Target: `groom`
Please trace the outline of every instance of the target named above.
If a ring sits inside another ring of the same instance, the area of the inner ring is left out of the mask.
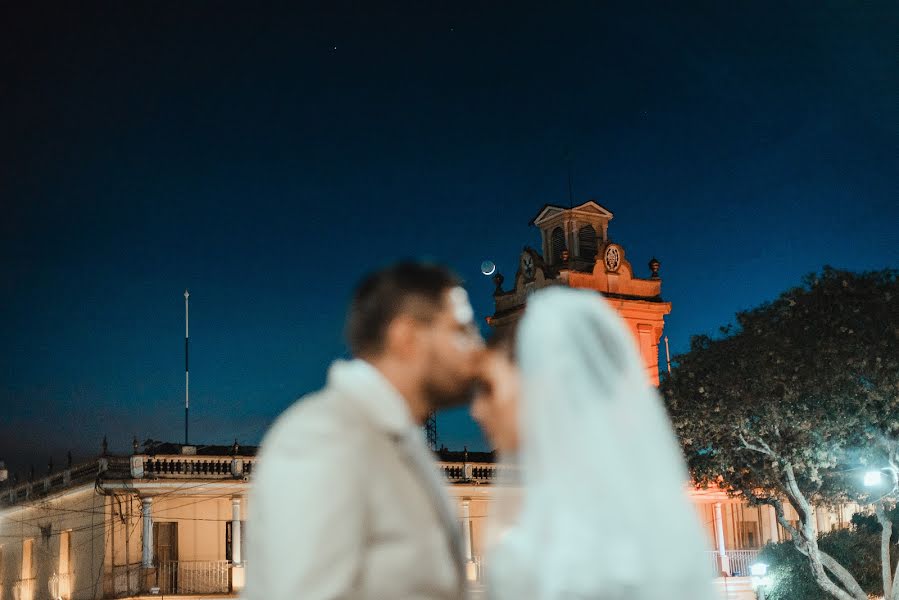
[[[347,338],[354,360],[333,363],[324,389],[298,401],[278,418],[262,443],[249,504],[248,563],[244,600],[407,599],[459,599],[464,595],[463,566],[457,522],[421,429],[431,411],[468,402],[476,376],[476,361],[482,346],[467,295],[454,275],[442,267],[418,263],[401,263],[370,275],[358,287],[347,317]]]

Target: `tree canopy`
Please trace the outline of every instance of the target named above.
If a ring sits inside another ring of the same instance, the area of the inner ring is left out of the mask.
[[[863,475],[867,470],[887,468],[884,494],[891,491],[899,465],[899,271],[891,269],[858,274],[827,267],[819,274],[807,275],[802,284],[781,294],[777,299],[736,315],[736,323],[722,328],[720,337],[695,336],[687,353],[675,357],[672,373],[662,381],[661,390],[696,484],[701,486],[716,485],[755,504],[773,505],[783,526],[790,531],[799,551],[807,556],[818,584],[838,599],[866,598],[847,572],[840,573],[839,564],[818,549],[813,506],[848,500],[871,503],[877,491],[864,488]],[[783,502],[791,504],[801,519],[797,530],[784,517]]]

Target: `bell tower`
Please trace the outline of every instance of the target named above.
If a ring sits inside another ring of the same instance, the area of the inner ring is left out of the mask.
[[[538,289],[552,285],[565,285],[576,288],[592,289],[604,296],[626,322],[636,341],[645,365],[648,379],[656,386],[659,382],[659,344],[664,328],[664,316],[671,312],[671,303],[663,300],[661,294],[660,262],[653,257],[648,263],[649,278],[637,278],[621,244],[610,242],[608,230],[613,213],[595,201],[589,201],[571,208],[546,204],[530,222],[541,231],[542,254],[526,246],[519,257],[518,269],[511,289],[503,290],[504,277],[498,273],[494,278],[496,289],[494,293],[495,312],[487,321],[493,328],[500,329],[512,325],[520,318],[529,295]]]
[[[612,213],[594,201],[589,201],[579,206],[567,209],[552,205],[545,205],[531,223],[541,230],[543,255],[550,265],[558,266],[567,263],[572,268],[582,270],[586,269],[594,264],[598,250],[608,238],[608,223],[614,217]]]

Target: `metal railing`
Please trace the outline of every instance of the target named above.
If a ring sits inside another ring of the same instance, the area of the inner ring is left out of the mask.
[[[731,575],[736,576],[743,576],[745,577],[750,575],[750,568],[752,564],[756,562],[760,551],[758,550],[727,550],[726,553],[729,558]]]
[[[746,577],[750,576],[750,567],[757,562],[760,550],[756,549],[748,550],[726,550],[724,555],[728,558],[729,576],[740,577]],[[708,564],[709,571],[716,576],[721,576],[721,566],[719,560],[719,553],[716,551],[704,551],[705,562]]]
[[[167,561],[159,563],[156,573],[156,586],[161,594],[199,594],[226,593],[230,591],[230,561],[220,560],[216,561]]]
[[[141,563],[135,561],[135,563],[124,565],[116,565],[112,567],[111,571],[107,573],[104,582],[104,591],[108,597],[114,597],[130,596],[138,594],[141,591],[142,569]]]
[[[704,559],[708,566],[709,572],[717,576],[721,575],[721,568],[719,560],[719,553],[716,551],[705,551],[704,554],[705,559]]]

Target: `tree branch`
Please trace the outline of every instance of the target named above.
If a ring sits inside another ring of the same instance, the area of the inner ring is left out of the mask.
[[[785,462],[783,467],[786,478],[786,489],[787,495],[799,515],[802,525],[803,535],[810,541],[814,541],[817,539],[812,522],[813,511],[810,504],[801,491],[796,480],[794,471],[791,463]]]
[[[773,507],[775,511],[775,515],[778,521],[790,535],[793,540],[797,540],[801,537],[799,533],[785,517],[785,513],[782,501],[775,497],[770,497],[763,500],[763,502]],[[801,550],[803,549],[797,547],[803,554],[807,554]]]
[[[738,434],[739,439],[743,445],[746,449],[761,453],[772,457],[777,458],[775,454],[767,444],[762,440],[758,440],[761,445],[757,445],[749,443],[742,434]]]

